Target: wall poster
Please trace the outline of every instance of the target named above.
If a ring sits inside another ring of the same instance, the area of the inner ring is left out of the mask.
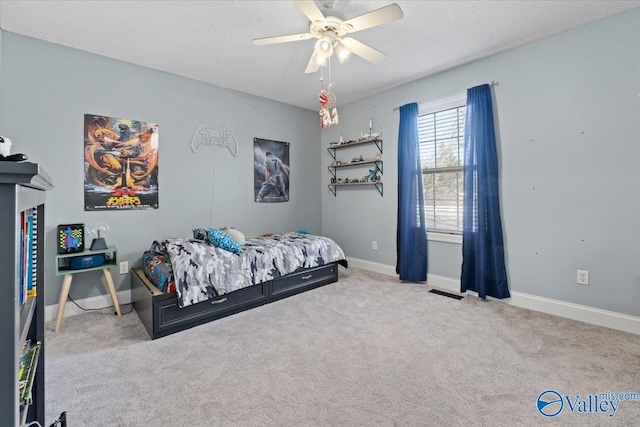
[[[132,120],[85,114],[84,119],[84,196],[85,211],[128,210],[158,209],[158,140],[159,134],[157,124]]]
[[[289,143],[281,142],[270,140],[254,138],[254,198],[257,203],[268,203],[287,202],[289,199],[290,177],[289,158]]]

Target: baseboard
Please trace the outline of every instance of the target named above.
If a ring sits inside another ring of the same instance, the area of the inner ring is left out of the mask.
[[[109,294],[74,300],[82,307],[89,310],[109,307],[114,305]],[[77,307],[70,301],[66,301],[64,313],[64,317],[68,317],[85,313],[84,311]],[[57,317],[57,313],[59,304],[45,306],[45,321],[55,320]],[[122,290],[117,293],[118,300],[120,305],[131,303],[131,290]]]
[[[350,266],[363,269],[381,274],[398,277],[394,266],[384,264],[356,258],[349,257],[348,261]],[[459,293],[460,289],[459,280],[458,280],[443,276],[428,274],[426,283],[431,286],[454,293]]]
[[[391,276],[397,276],[394,266],[384,264],[361,259],[349,257],[348,260],[349,266],[352,267],[359,268],[374,272]]]
[[[562,317],[636,334],[640,335],[640,317],[633,316],[586,306],[538,296],[516,291],[510,291],[511,298],[503,299],[495,299],[487,296],[487,299]],[[396,276],[395,267],[388,265],[349,257],[349,265],[382,274]],[[427,279],[427,285],[455,293],[460,293],[460,283],[458,279],[428,274]],[[469,295],[477,296],[476,292],[468,291]]]
[[[509,303],[516,306],[530,309],[556,315],[567,318],[636,334],[640,335],[640,317],[633,316],[582,305],[552,299],[515,291],[510,291],[511,297]]]

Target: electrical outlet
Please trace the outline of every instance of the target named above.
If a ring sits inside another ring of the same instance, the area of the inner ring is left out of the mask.
[[[372,250],[377,251],[377,241],[372,241]]]
[[[586,270],[582,270],[578,269],[577,272],[577,283],[583,285],[589,285],[589,272]]]
[[[119,263],[119,269],[120,274],[127,274],[129,270],[129,268],[128,261],[123,261]]]

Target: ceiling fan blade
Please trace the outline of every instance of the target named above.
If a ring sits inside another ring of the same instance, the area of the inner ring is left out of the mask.
[[[365,44],[354,39],[349,37],[344,37],[341,41],[351,52],[375,64],[380,62],[386,58],[386,54],[383,53]]]
[[[318,71],[320,67],[320,65],[316,60],[315,54],[314,53],[311,57],[305,70],[305,73],[314,73]]]
[[[302,34],[289,35],[272,37],[262,38],[253,39],[253,43],[258,46],[264,45],[268,45],[280,43],[311,39],[310,38],[314,37],[309,33],[300,33]]]
[[[310,22],[321,21],[325,21],[325,17],[317,6],[314,1],[310,0],[294,0],[295,3],[308,18]]]
[[[363,30],[369,28],[385,24],[403,18],[403,13],[400,7],[395,3],[392,4],[354,18],[346,21],[343,24],[343,28],[347,29],[349,33]]]

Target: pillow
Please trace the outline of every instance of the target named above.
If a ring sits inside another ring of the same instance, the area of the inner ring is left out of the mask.
[[[241,246],[246,243],[245,235],[243,233],[236,229],[232,228],[226,228],[221,230],[228,234]]]
[[[199,240],[208,240],[208,230],[204,228],[194,228],[193,231],[193,238]]]
[[[214,228],[210,228],[208,232],[208,238],[211,243],[215,246],[233,253],[241,253],[242,251],[239,245],[230,235],[219,229]]]

